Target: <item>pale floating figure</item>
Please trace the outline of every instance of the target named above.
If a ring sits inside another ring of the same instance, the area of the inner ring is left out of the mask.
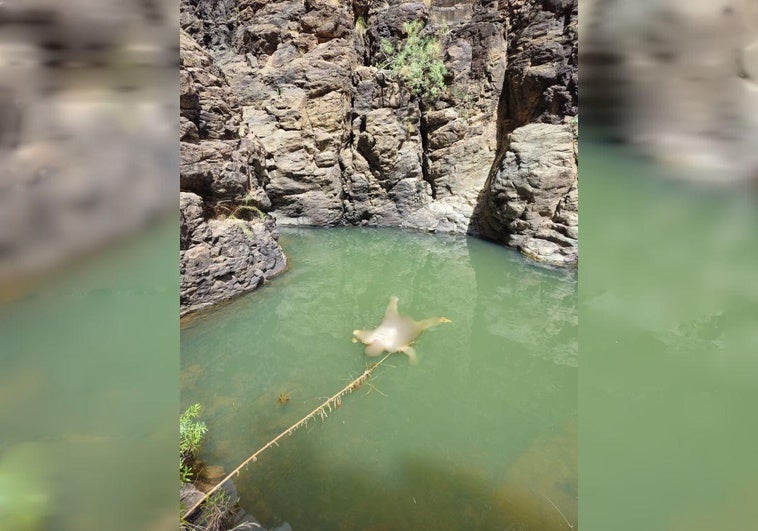
[[[376,357],[386,351],[390,353],[399,352],[405,353],[409,358],[410,364],[418,364],[416,353],[411,345],[419,336],[426,329],[441,323],[447,323],[452,321],[444,317],[431,318],[420,321],[416,321],[406,316],[399,315],[397,307],[398,297],[392,296],[386,309],[382,323],[376,328],[372,330],[353,330],[353,342],[361,341],[366,347],[365,352],[367,356]]]

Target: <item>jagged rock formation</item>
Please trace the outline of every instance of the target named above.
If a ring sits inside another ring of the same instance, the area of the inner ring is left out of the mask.
[[[192,38],[182,32],[180,39],[180,141],[180,213],[181,217],[180,256],[181,277],[180,306],[182,315],[205,308],[254,288],[286,267],[286,260],[277,242],[278,235],[273,217],[263,214],[271,205],[261,187],[265,172],[262,167],[265,151],[253,135],[239,136],[241,118],[237,102],[224,77],[211,58]]]
[[[537,260],[556,265],[568,265],[577,263],[578,219],[577,126],[578,103],[577,96],[578,74],[577,3],[571,0],[528,0],[509,3],[509,38],[507,54],[507,68],[499,111],[500,147],[494,171],[485,188],[478,218],[480,233],[519,248],[523,253]]]
[[[495,234],[504,234],[506,243],[519,248],[526,255],[536,260],[555,265],[564,265],[577,262],[576,245],[578,237],[577,147],[575,125],[532,123],[515,129],[508,137],[508,149],[487,188],[487,222],[499,229]]]
[[[519,248],[536,259],[564,265],[576,262],[576,123],[568,118],[577,115],[576,0],[469,1],[437,0],[423,2],[354,0],[182,0],[181,23],[184,30],[208,52],[217,68],[206,82],[220,95],[217,79],[227,80],[230,89],[220,100],[239,105],[241,121],[214,125],[220,139],[192,162],[227,163],[231,171],[223,178],[187,177],[187,190],[219,199],[235,194],[233,171],[243,172],[246,161],[257,161],[249,180],[260,204],[269,207],[279,223],[325,226],[342,225],[398,226],[438,232],[478,234]],[[405,38],[403,23],[424,20],[427,31],[439,34],[448,73],[445,92],[433,101],[412,94],[383,67],[382,39],[398,44]],[[517,129],[532,123],[551,125],[539,134]],[[518,157],[528,154],[532,162],[527,164]]]
[[[205,219],[203,215],[204,203],[201,197],[192,193],[180,192],[181,231],[180,249],[181,284],[180,297],[182,314],[203,309],[258,287],[263,281],[284,270],[286,266],[286,260],[277,241],[278,235],[273,217],[268,216],[259,221],[236,219]]]
[[[237,3],[186,2],[183,26],[214,54],[241,103],[245,129],[260,138],[266,151],[267,182],[264,187],[280,222],[313,225],[354,224],[409,227],[446,232],[466,232],[481,189],[486,181],[496,148],[496,112],[505,66],[505,20],[494,2],[477,7],[468,17],[453,22],[444,40],[447,65],[451,73],[447,93],[435,102],[420,101],[378,66],[385,60],[380,48],[382,38],[398,43],[403,37],[402,23],[419,19],[429,23],[430,28],[445,17],[423,3],[403,2],[356,2],[351,6],[342,2],[292,0],[267,3],[244,1]]]

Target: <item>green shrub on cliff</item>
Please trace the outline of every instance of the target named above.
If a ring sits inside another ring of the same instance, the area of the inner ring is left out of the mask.
[[[382,39],[381,48],[387,60],[382,66],[390,69],[410,91],[420,96],[435,98],[445,89],[444,76],[448,73],[442,58],[442,47],[438,39],[434,34],[422,35],[424,27],[423,21],[416,21],[403,23],[403,30],[408,37],[396,47],[388,39]]]
[[[192,404],[185,412],[180,415],[180,442],[179,446],[180,454],[180,482],[189,482],[192,478],[192,468],[199,452],[204,436],[207,430],[205,423],[196,420],[200,412],[200,404]]]

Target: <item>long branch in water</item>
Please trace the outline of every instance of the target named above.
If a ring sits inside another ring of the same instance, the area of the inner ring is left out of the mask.
[[[359,388],[371,375],[375,369],[385,361],[391,354],[389,352],[379,361],[371,365],[359,376],[353,380],[339,391],[301,419],[278,435],[251,455],[213,487],[204,494],[204,496],[185,512],[181,519],[185,520],[195,512],[199,506],[207,500],[211,495],[236,474],[238,475],[242,468],[251,462],[255,462],[260,454],[274,445],[278,445],[278,441],[284,437],[291,434],[299,428],[318,415],[323,421],[327,416],[327,410],[330,412],[341,405],[341,398]]]

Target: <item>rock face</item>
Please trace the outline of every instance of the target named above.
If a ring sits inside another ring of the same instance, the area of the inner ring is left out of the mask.
[[[482,204],[477,218],[480,232],[486,236],[519,248],[527,256],[554,265],[572,265],[577,263],[578,227],[577,117],[578,111],[577,88],[578,81],[577,4],[570,0],[528,0],[509,4],[510,35],[505,86],[499,108],[500,142],[497,163],[484,191]]]
[[[263,147],[253,135],[240,136],[241,116],[237,102],[224,77],[211,58],[191,37],[182,31],[180,38],[181,81],[180,100],[180,216],[180,260],[181,274],[180,305],[181,315],[205,308],[255,288],[268,278],[285,269],[286,260],[277,242],[278,235],[274,219],[264,213],[272,205],[261,185],[267,176],[263,167],[265,157]]]
[[[239,497],[236,486],[231,480],[227,480],[221,487],[219,491],[225,493],[229,502],[222,506],[217,504],[215,509],[220,510],[222,514],[214,514],[215,519],[221,523],[213,527],[208,525],[204,511],[202,506],[190,516],[190,520],[194,525],[206,529],[232,529],[238,526],[241,529],[266,530],[254,517],[238,506],[237,501]],[[208,485],[203,484],[199,479],[196,483],[183,483],[179,489],[180,506],[184,510],[189,508],[202,499],[205,493],[223,478],[223,474],[215,478],[213,482]],[[201,470],[201,474],[206,473],[209,468],[217,468],[223,471],[222,467],[206,467]],[[203,490],[198,489],[199,485]]]
[[[181,284],[180,295],[182,314],[203,309],[258,287],[263,281],[284,270],[286,266],[286,260],[277,241],[278,236],[274,219],[269,216],[256,222],[239,219],[203,219],[203,199],[197,194],[182,192],[180,196],[181,230],[180,250]]]
[[[533,217],[525,223],[512,223],[505,207],[513,200],[526,216],[547,216],[548,190],[512,199],[503,180],[540,172],[525,168],[504,170],[494,163],[506,159],[511,132],[530,123],[563,125],[562,132],[575,135],[576,128],[564,123],[564,117],[576,115],[576,2],[556,0],[499,2],[482,0],[384,1],[358,0],[182,0],[181,23],[185,32],[206,49],[217,67],[206,81],[222,103],[240,105],[240,122],[209,122],[221,142],[248,146],[225,153],[214,147],[217,159],[198,152],[192,163],[228,164],[229,173],[209,180],[207,171],[186,180],[185,189],[216,200],[234,193],[235,177],[251,159],[259,162],[248,179],[260,198],[270,200],[271,211],[279,223],[323,226],[346,225],[395,226],[438,232],[476,234],[522,248],[530,255],[566,265],[575,259],[547,244],[530,242],[548,230]],[[443,93],[435,99],[422,98],[408,91],[384,66],[383,39],[399,46],[406,36],[402,24],[417,20],[426,23],[424,31],[438,35],[448,72]],[[552,172],[550,177],[531,179],[532,187],[553,186],[565,218],[576,205],[567,195],[576,182],[576,168],[566,160],[565,171]],[[545,163],[566,153],[565,135],[522,135],[522,143],[539,142],[542,155],[532,155]],[[565,230],[548,242],[575,249],[575,230]],[[554,225],[564,224],[553,207],[547,219]],[[218,78],[228,81],[230,94],[215,84]],[[224,117],[221,104],[207,112]],[[550,146],[551,139],[561,140],[561,145]],[[556,187],[555,179],[567,180]]]
[[[554,265],[564,265],[577,262],[576,246],[578,238],[577,144],[575,124],[558,124],[532,123],[518,128],[509,135],[508,149],[489,185],[487,192],[488,221],[498,228],[500,234],[505,234],[509,245],[518,247],[526,256]]]

